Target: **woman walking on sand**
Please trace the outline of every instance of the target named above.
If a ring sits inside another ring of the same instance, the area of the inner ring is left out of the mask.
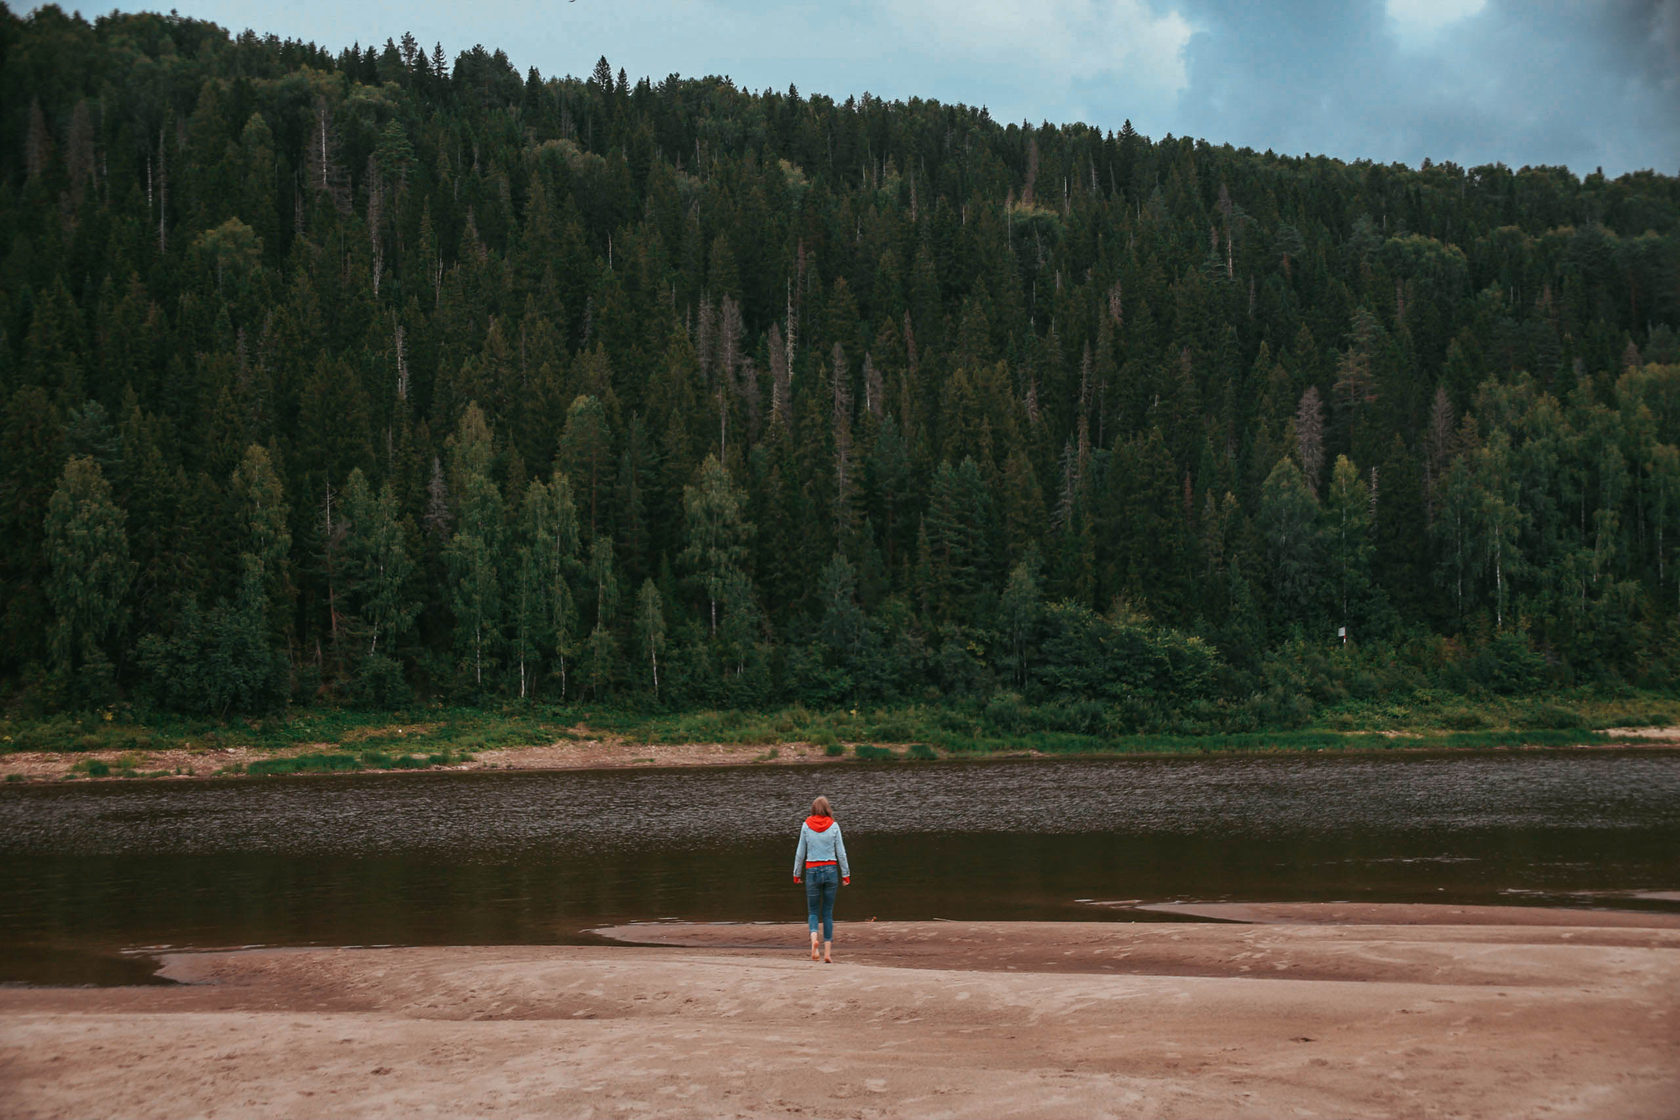
[[[804,881],[807,899],[812,961],[819,960],[819,920],[821,928],[821,961],[832,964],[833,917],[834,903],[840,884],[850,884],[849,865],[840,827],[833,818],[827,797],[819,796],[812,803],[811,814],[802,825],[794,862],[793,876],[796,883]]]

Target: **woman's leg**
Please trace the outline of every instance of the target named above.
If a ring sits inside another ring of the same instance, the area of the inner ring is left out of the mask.
[[[808,922],[811,945],[811,960],[818,960],[819,927],[821,903],[821,890],[818,881],[818,868],[806,868],[805,885],[808,909]]]
[[[833,936],[833,912],[839,886],[837,869],[828,868],[823,882],[821,906],[823,958],[826,962],[832,963],[831,951]]]

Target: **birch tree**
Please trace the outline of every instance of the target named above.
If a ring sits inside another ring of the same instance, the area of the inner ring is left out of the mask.
[[[344,488],[342,505],[347,531],[342,550],[344,582],[353,632],[366,643],[365,655],[379,655],[382,640],[388,651],[401,635],[411,628],[420,606],[408,589],[416,570],[395,493],[389,481],[375,495],[360,468],[353,470]]]
[[[656,700],[659,695],[659,657],[665,648],[666,628],[662,596],[650,577],[644,581],[637,600],[636,621],[636,637],[642,653],[648,660],[651,677],[652,692]]]

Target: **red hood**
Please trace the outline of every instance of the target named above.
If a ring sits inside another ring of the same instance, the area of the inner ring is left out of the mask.
[[[822,832],[827,830],[834,822],[833,818],[829,816],[817,816],[813,815],[806,818],[805,824],[816,832]]]

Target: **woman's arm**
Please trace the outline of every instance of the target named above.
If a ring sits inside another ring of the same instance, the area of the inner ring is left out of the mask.
[[[793,876],[796,881],[802,879],[803,866],[807,849],[807,830],[802,824],[796,852],[793,869]]]
[[[850,875],[848,859],[839,823],[834,824],[836,852],[842,878],[849,881]]]

